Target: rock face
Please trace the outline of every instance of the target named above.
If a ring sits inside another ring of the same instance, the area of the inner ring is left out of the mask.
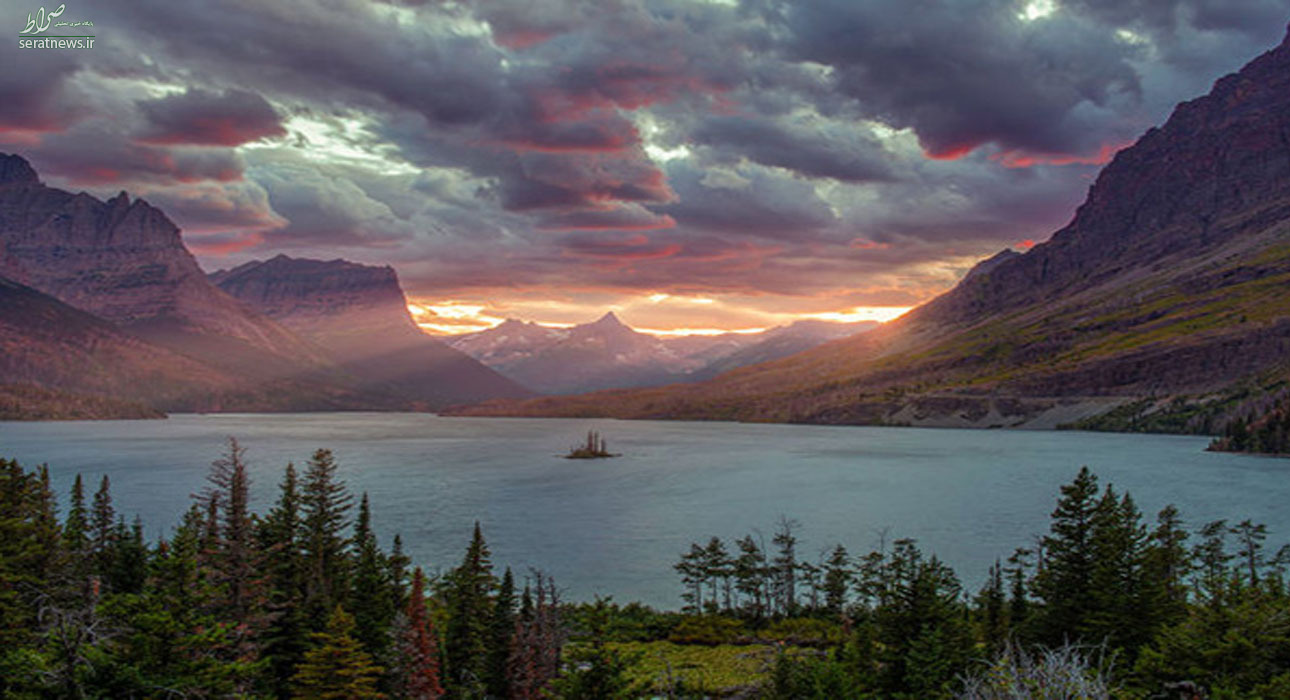
[[[85,193],[73,194],[43,185],[24,158],[0,154],[0,275],[55,297],[72,306],[117,323],[149,338],[218,363],[243,354],[256,360],[245,364],[261,369],[278,368],[287,373],[299,371],[301,365],[320,365],[321,359],[314,350],[276,324],[246,308],[210,283],[182,242],[178,229],[161,211],[140,200],[131,201],[125,191],[104,203]]]
[[[955,289],[918,310],[917,318],[959,323],[1097,286],[1132,268],[1162,263],[1174,257],[1193,257],[1223,245],[1239,235],[1290,218],[1290,32],[1281,46],[1259,57],[1238,72],[1218,80],[1209,95],[1180,104],[1163,127],[1151,129],[1131,147],[1118,153],[1099,175],[1071,223],[1025,254],[996,263],[988,274],[967,279]]]
[[[421,332],[408,312],[406,300],[393,268],[368,266],[342,260],[322,261],[278,256],[269,260],[251,262],[230,270],[213,273],[209,278],[224,291],[312,343],[347,372],[358,378],[362,388],[396,393],[423,402],[433,408],[493,398],[530,396],[530,391],[458,351]]]
[[[481,409],[480,413],[736,419],[808,422],[1051,427],[1058,423],[1108,429],[1214,432],[1235,415],[1279,390],[1290,377],[1290,132],[1290,34],[1285,43],[1216,83],[1210,95],[1179,105],[1165,126],[1149,131],[1104,168],[1070,224],[1024,254],[1003,253],[980,264],[953,290],[879,329],[780,360],[730,372],[705,383],[643,392],[620,392]]]

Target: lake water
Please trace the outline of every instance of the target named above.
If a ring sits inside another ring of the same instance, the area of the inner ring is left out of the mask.
[[[681,585],[671,566],[690,543],[718,535],[728,540],[758,529],[769,538],[781,514],[801,521],[801,556],[813,558],[839,541],[857,555],[874,547],[885,529],[891,537],[910,537],[954,566],[969,587],[979,586],[989,565],[1044,531],[1059,488],[1087,464],[1103,481],[1130,491],[1149,516],[1173,502],[1192,527],[1217,518],[1267,523],[1271,552],[1290,538],[1290,460],[1206,453],[1206,438],[1066,432],[994,431],[594,420],[442,418],[430,415],[345,413],[276,415],[178,415],[163,421],[0,423],[0,455],[19,459],[26,467],[46,462],[63,501],[76,472],[83,473],[90,494],[103,474],[109,475],[118,513],[142,516],[153,539],[173,528],[230,434],[248,448],[254,506],[261,511],[274,500],[284,464],[302,465],[318,446],[334,450],[351,491],[369,493],[377,530],[386,546],[397,531],[417,565],[441,571],[458,564],[475,520],[480,521],[496,562],[521,572],[535,566],[551,574],[572,600],[610,593],[619,601],[639,600],[666,608],[679,608]],[[591,429],[599,430],[621,457],[607,460],[568,460],[558,457]]]

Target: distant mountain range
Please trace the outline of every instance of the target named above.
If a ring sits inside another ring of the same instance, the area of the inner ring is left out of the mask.
[[[1290,387],[1290,55],[1290,35],[1283,44],[1216,83],[1210,95],[1179,105],[1164,127],[1151,129],[1104,168],[1071,223],[1025,253],[1005,252],[982,263],[949,292],[879,329],[778,360],[738,369],[698,384],[487,405],[466,410],[475,415],[580,415],[830,423],[1053,427],[1062,423],[1093,429],[1216,432],[1232,418],[1256,412]]]
[[[162,411],[423,409],[498,397],[523,397],[532,393],[422,333],[413,325],[392,269],[285,259],[247,265],[217,277],[246,301],[224,291],[207,278],[183,244],[178,228],[159,210],[122,192],[105,203],[85,193],[73,194],[44,185],[30,165],[20,156],[0,154],[0,349],[0,417],[94,417],[155,415]],[[369,334],[361,357],[355,343],[347,342],[346,324],[356,324]],[[360,293],[347,294],[346,281],[359,280]]]
[[[733,333],[662,338],[631,329],[610,311],[597,321],[567,328],[552,328],[511,319],[489,330],[445,338],[446,342],[523,385],[547,394],[570,394],[610,388],[646,387],[707,379],[729,369],[780,358],[834,340],[872,329],[877,322],[837,323],[822,321],[803,321],[757,333]]]

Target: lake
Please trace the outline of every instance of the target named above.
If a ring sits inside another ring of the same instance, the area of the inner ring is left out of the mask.
[[[1290,499],[1286,499],[1290,460],[1203,452],[1208,438],[1066,432],[961,430],[604,420],[446,418],[423,414],[335,413],[272,415],[177,415],[163,421],[0,422],[0,453],[29,467],[46,462],[63,504],[75,474],[84,473],[88,497],[106,473],[119,514],[143,517],[150,539],[169,533],[231,435],[248,448],[254,508],[264,510],[275,498],[283,467],[290,460],[301,466],[317,447],[332,448],[351,491],[368,493],[384,547],[398,531],[416,564],[440,572],[458,564],[478,519],[497,563],[521,573],[534,566],[552,574],[571,600],[588,600],[598,593],[668,608],[680,607],[681,583],[671,567],[690,544],[717,535],[729,540],[757,530],[769,538],[781,515],[800,521],[800,557],[813,559],[839,541],[858,556],[876,546],[882,536],[912,538],[953,566],[972,590],[984,580],[988,566],[1045,531],[1058,491],[1084,464],[1119,490],[1128,489],[1150,519],[1165,504],[1176,503],[1190,527],[1219,518],[1267,523],[1271,552],[1290,538]],[[569,461],[560,457],[590,429],[599,430],[618,459]]]

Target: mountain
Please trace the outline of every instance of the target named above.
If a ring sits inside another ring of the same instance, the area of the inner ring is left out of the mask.
[[[590,415],[835,423],[1050,427],[1064,423],[1089,428],[1210,433],[1283,389],[1290,378],[1290,186],[1290,34],[1285,43],[1217,82],[1209,95],[1179,105],[1164,126],[1150,130],[1105,166],[1069,225],[1023,254],[1004,253],[981,264],[951,291],[876,330],[775,361],[728,372],[704,383],[635,392],[616,392],[474,408],[472,413],[488,415]]]
[[[770,329],[762,333],[745,335],[746,344],[728,353],[715,357],[706,365],[691,375],[692,380],[709,379],[722,373],[743,367],[784,358],[813,348],[825,343],[869,331],[881,325],[874,321],[846,323],[807,319],[787,325]]]
[[[323,261],[291,258],[281,254],[269,260],[250,262],[230,270],[215,272],[209,277],[220,289],[318,347],[326,357],[358,380],[361,389],[395,394],[424,403],[432,408],[499,397],[527,397],[531,392],[465,354],[423,333],[412,319],[395,271],[390,267],[367,266],[342,260]]]
[[[568,394],[612,387],[650,386],[680,381],[697,365],[671,349],[657,337],[635,331],[621,322],[614,313],[609,312],[595,322],[562,329],[555,329],[511,320],[489,330],[450,338],[447,342],[522,384],[544,393]]]
[[[611,388],[646,387],[709,378],[726,369],[778,358],[869,328],[875,324],[848,324],[806,320],[760,333],[729,333],[712,336],[699,335],[663,338],[633,330],[610,311],[597,321],[568,328],[552,328],[512,319],[485,331],[450,337],[446,342],[500,372],[545,394],[567,394]]]
[[[75,308],[37,290],[0,277],[0,419],[135,418],[162,417],[165,410],[312,410],[344,408],[363,400],[368,407],[392,407],[329,385],[306,385],[288,380],[253,383],[138,337],[112,322]]]
[[[182,241],[178,228],[164,214],[141,199],[132,201],[124,191],[104,203],[84,192],[75,194],[43,185],[30,165],[19,156],[0,154],[0,275],[130,330],[135,334],[217,366],[265,379],[293,376],[308,370],[323,370],[325,362],[316,350],[277,324],[245,307],[210,283]]]

